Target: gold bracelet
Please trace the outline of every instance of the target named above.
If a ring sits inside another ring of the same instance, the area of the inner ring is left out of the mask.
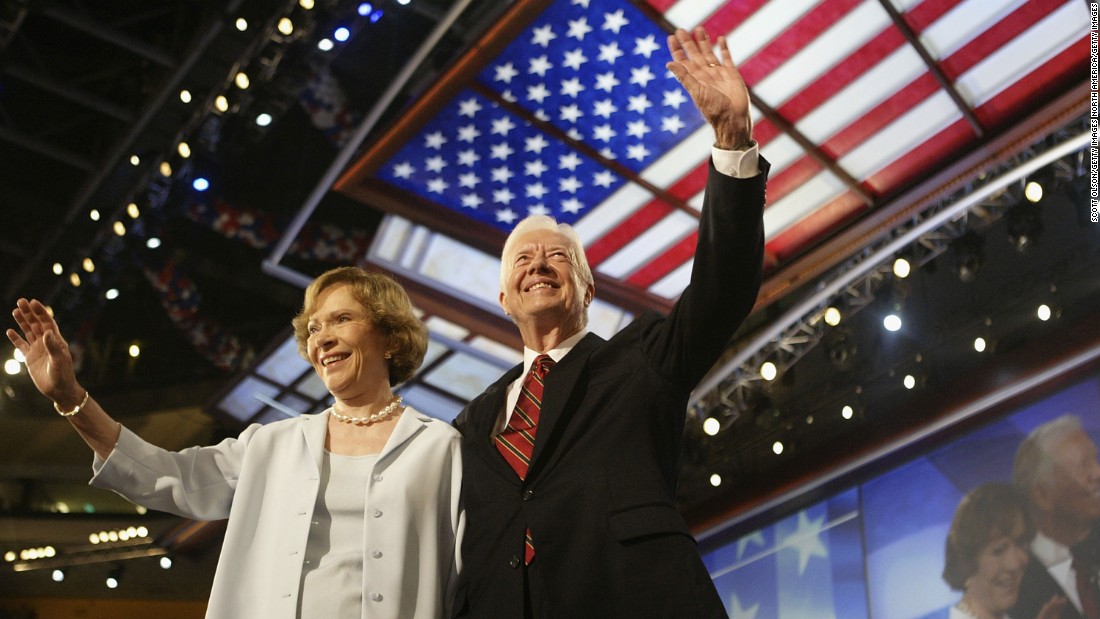
[[[63,411],[56,401],[53,405],[57,413],[65,417],[70,417],[79,413],[84,408],[88,401],[90,394],[90,392],[86,390],[82,400],[75,408],[70,411]]]

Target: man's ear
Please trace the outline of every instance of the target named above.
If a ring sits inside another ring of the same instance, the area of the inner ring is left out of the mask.
[[[584,306],[587,307],[589,306],[594,298],[594,293],[595,289],[594,284],[587,284],[586,291],[584,297]]]
[[[1054,504],[1054,500],[1053,493],[1042,483],[1033,483],[1028,493],[1030,499],[1033,505],[1042,512],[1049,512],[1053,510]]]
[[[511,317],[511,313],[506,302],[506,296],[503,290],[499,292],[498,301],[505,314]]]

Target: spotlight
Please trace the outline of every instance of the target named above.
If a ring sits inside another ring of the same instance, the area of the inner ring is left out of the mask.
[[[105,583],[109,589],[114,589],[118,588],[121,582],[123,569],[119,566],[111,569],[108,573]]]
[[[373,5],[369,2],[363,2],[358,5],[357,11],[360,16],[367,16],[373,13]]]
[[[784,446],[782,442],[778,441],[773,443],[772,449],[773,453],[777,455],[781,455],[784,450]]]
[[[891,332],[895,332],[901,329],[902,325],[902,320],[900,316],[894,312],[884,317],[883,322],[884,328]]]
[[[350,37],[350,32],[348,28],[344,27],[338,27],[333,34],[333,38],[337,41],[342,43],[347,41]]]
[[[173,564],[172,560],[168,555],[160,557],[159,564],[161,568],[166,570],[171,568]]]
[[[833,366],[840,371],[847,371],[852,368],[859,350],[857,339],[848,329],[839,328],[827,332],[824,336],[822,342],[825,352]]]
[[[1015,249],[1022,253],[1028,252],[1038,241],[1043,231],[1043,226],[1037,206],[1026,202],[1022,202],[1010,208],[1006,214],[1005,218],[1009,239]]]
[[[830,326],[836,326],[841,322],[842,316],[840,310],[835,307],[831,306],[825,309],[823,316],[824,321]]]
[[[901,279],[907,278],[911,271],[911,265],[907,259],[900,257],[894,261],[893,268],[893,272],[895,276]]]
[[[957,239],[951,245],[955,252],[955,272],[961,282],[970,283],[975,280],[984,260],[984,239],[972,231],[968,231]]]
[[[703,430],[706,435],[711,436],[715,436],[719,432],[721,425],[718,419],[714,417],[709,417],[703,421]]]
[[[716,474],[712,474],[710,477],[710,483],[713,487],[717,487],[721,485],[722,479],[720,475]]]
[[[1042,200],[1044,193],[1044,188],[1042,184],[1036,180],[1030,180],[1025,184],[1024,195],[1027,200],[1032,203],[1037,203]]]
[[[194,179],[192,183],[192,187],[199,192],[203,192],[209,189],[210,185],[209,180],[201,176]]]
[[[64,570],[60,569],[54,569],[52,572],[51,577],[54,582],[62,582],[65,578],[65,574]]]
[[[761,365],[760,372],[761,377],[766,381],[770,381],[775,379],[777,375],[777,368],[774,363],[767,361]]]

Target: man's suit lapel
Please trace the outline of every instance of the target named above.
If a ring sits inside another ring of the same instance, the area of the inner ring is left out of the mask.
[[[522,364],[513,368],[487,389],[477,407],[476,415],[471,416],[472,431],[468,439],[473,445],[472,452],[484,460],[493,471],[510,482],[518,485],[520,481],[516,473],[498,451],[493,441],[494,428],[500,413],[505,405],[506,387],[522,373]]]
[[[591,354],[606,340],[590,332],[576,344],[564,358],[551,369],[545,381],[542,405],[540,409],[539,421],[529,477],[537,474],[540,467],[540,457],[545,451],[548,444],[554,442],[555,430],[568,420],[565,408],[578,382],[584,374]]]

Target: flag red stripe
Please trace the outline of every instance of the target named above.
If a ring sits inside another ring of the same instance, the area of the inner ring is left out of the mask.
[[[698,231],[695,230],[669,248],[659,256],[643,266],[625,280],[644,289],[649,287],[666,275],[693,258],[698,238]]]
[[[756,53],[748,61],[741,64],[740,71],[746,82],[751,85],[756,84],[785,63],[838,21],[856,5],[861,4],[862,0],[836,0],[832,2],[820,4],[788,28]]]
[[[1064,91],[1072,87],[1088,69],[1089,49],[1088,35],[1085,35],[1058,54],[1020,80],[977,108],[975,112],[980,122],[985,126],[994,127],[1014,121],[1022,111],[1035,105],[1035,93],[1042,88],[1049,88],[1056,92],[1060,90]]]
[[[1032,0],[1011,13],[998,23],[970,41],[943,61],[941,67],[949,79],[955,79],[1018,36],[1058,7],[1064,4],[1064,0]]]
[[[849,191],[835,198],[772,239],[766,245],[766,249],[781,262],[788,260],[808,244],[825,236],[862,212],[866,206],[859,196]]]
[[[713,37],[729,34],[760,8],[769,0],[746,0],[741,2],[727,2],[710,16],[702,24]],[[745,59],[733,59],[739,61]]]

